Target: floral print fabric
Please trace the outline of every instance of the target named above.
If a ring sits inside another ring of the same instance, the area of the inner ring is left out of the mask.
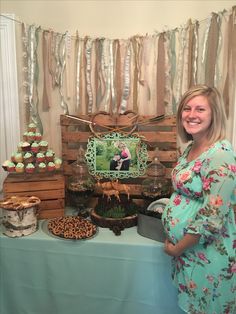
[[[214,144],[195,160],[188,162],[187,156],[192,144],[188,146],[172,173],[172,181],[174,190],[169,203],[166,207],[162,216],[162,221],[169,240],[176,244],[186,233],[200,234],[200,240],[198,244],[187,250],[179,257],[172,259],[172,277],[178,288],[179,305],[185,312],[193,314],[231,314],[236,313],[236,228],[233,207],[236,203],[236,160],[230,143],[225,140]]]

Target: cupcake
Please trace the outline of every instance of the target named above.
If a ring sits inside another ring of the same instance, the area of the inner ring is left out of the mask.
[[[10,172],[15,172],[15,164],[13,162],[9,162],[7,166],[7,171]]]
[[[28,132],[34,132],[35,133],[36,132],[36,128],[37,128],[36,124],[32,123],[31,122],[28,126]]]
[[[40,141],[39,144],[40,150],[46,152],[48,148],[48,142],[46,141]]]
[[[60,169],[62,164],[62,160],[60,158],[56,158],[54,159],[55,169]]]
[[[34,173],[35,169],[35,166],[31,163],[30,163],[26,165],[25,170],[26,173]]]
[[[41,142],[40,141],[42,140],[42,136],[41,133],[37,132],[35,134],[35,141]]]
[[[22,151],[22,146],[24,142],[22,141],[18,143],[18,151],[22,152],[20,151]]]
[[[29,142],[33,142],[35,139],[35,133],[33,132],[28,132],[28,140]]]
[[[17,152],[16,154],[15,152],[14,158],[14,162],[18,163],[22,163],[23,161],[23,156],[21,152]]]
[[[38,164],[38,172],[43,173],[41,172],[46,172],[47,168],[46,164],[43,162],[42,162]]]
[[[28,132],[24,132],[23,136],[23,140],[26,141],[28,141]]]
[[[8,166],[10,162],[11,164],[11,161],[9,160],[8,160],[4,161],[4,163],[2,164],[2,168],[6,171],[8,171]]]
[[[42,153],[40,152],[36,154],[36,161],[37,163],[44,162],[45,162],[45,155]]]
[[[17,162],[15,169],[16,173],[23,173],[24,171],[24,167],[25,167],[23,163],[19,162],[18,164]]]
[[[12,162],[15,162],[15,154],[17,153],[12,153],[11,156],[11,158],[10,158]]]
[[[55,166],[54,162],[49,162],[47,165],[47,171],[49,171],[50,172],[55,170]]]
[[[24,151],[29,151],[30,149],[30,143],[28,142],[23,142],[21,145],[21,150]]]
[[[31,151],[34,153],[38,153],[39,151],[39,144],[37,142],[33,142],[31,145]]]
[[[26,152],[24,156],[24,162],[28,164],[28,163],[32,163],[34,161],[34,157],[32,153],[30,152]]]
[[[47,162],[54,161],[54,157],[55,153],[51,150],[48,150],[45,155],[46,160]]]

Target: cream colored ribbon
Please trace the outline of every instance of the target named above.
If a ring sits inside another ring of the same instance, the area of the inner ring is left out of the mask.
[[[124,64],[124,76],[123,81],[124,79],[122,98],[120,108],[120,112],[121,114],[125,112],[127,109],[127,103],[130,93],[130,76],[131,58],[131,44],[129,40],[127,43],[125,59]]]

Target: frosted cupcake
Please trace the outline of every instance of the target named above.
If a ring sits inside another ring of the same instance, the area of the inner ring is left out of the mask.
[[[36,124],[32,123],[31,122],[28,126],[28,132],[34,132],[35,133],[36,132],[36,128],[37,128]]]
[[[47,168],[46,164],[43,162],[42,162],[38,164],[38,172],[43,173],[41,172],[46,172]]]
[[[35,166],[31,163],[30,163],[26,165],[25,170],[26,173],[34,173],[35,171]]]
[[[26,141],[28,141],[28,132],[24,132],[23,136],[23,140]]]
[[[22,146],[24,142],[22,141],[18,143],[18,151],[22,152],[20,151],[22,151]]]
[[[42,140],[42,136],[41,133],[37,132],[35,134],[35,141],[41,142],[40,141]]]
[[[39,144],[40,150],[46,152],[48,148],[48,142],[46,141],[40,141]]]
[[[30,143],[28,142],[22,142],[21,146],[21,150],[25,152],[25,151],[29,151],[31,146],[30,147]]]
[[[24,162],[28,164],[28,163],[32,163],[34,161],[34,157],[32,153],[30,152],[26,152],[24,156]]]
[[[61,168],[62,162],[63,161],[59,158],[56,158],[54,159],[55,169],[57,169],[57,170]]]
[[[23,161],[23,156],[21,152],[16,152],[18,153],[15,153],[14,157],[14,161],[17,163],[22,163]]]
[[[8,166],[10,162],[11,164],[11,161],[9,160],[7,160],[3,162],[2,166],[3,170],[8,171]]]
[[[55,170],[55,166],[54,162],[49,162],[47,165],[47,169],[50,173],[51,172]]]
[[[37,163],[44,162],[45,162],[45,155],[42,153],[40,152],[36,154],[36,161]]]
[[[35,139],[35,133],[33,132],[28,132],[28,140],[29,142],[33,142]]]
[[[12,153],[11,156],[11,158],[10,158],[12,162],[15,162],[15,154],[17,153]]]
[[[38,153],[39,151],[39,144],[37,142],[33,142],[31,145],[31,151],[34,153]]]
[[[16,173],[23,173],[24,171],[25,166],[24,165],[23,163],[19,162],[18,164],[17,162],[15,169]]]
[[[45,155],[45,156],[47,162],[53,161],[52,162],[54,161],[54,157],[55,153],[51,150],[48,150]]]
[[[7,166],[7,171],[11,173],[14,172],[15,172],[15,164],[13,162],[9,162]]]

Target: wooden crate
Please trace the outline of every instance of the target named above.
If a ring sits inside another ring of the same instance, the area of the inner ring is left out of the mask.
[[[34,196],[38,197],[41,201],[39,208],[39,219],[45,219],[52,218],[64,215],[65,199],[65,182],[63,174],[37,174],[33,175],[21,174],[18,175],[14,174],[9,174],[5,180],[3,184],[3,191],[4,197],[15,195],[24,196]]]
[[[151,162],[154,155],[155,148],[159,147],[159,158],[162,163],[167,169],[167,176],[170,180],[170,174],[177,160],[177,145],[176,124],[176,120],[175,116],[170,116],[157,121],[149,120],[154,117],[148,116],[141,116],[140,121],[145,123],[138,124],[135,132],[146,139],[148,146],[148,162]],[[86,150],[88,140],[91,136],[95,136],[91,131],[88,123],[70,118],[62,114],[60,118],[61,129],[62,147],[63,169],[66,180],[67,180],[68,176],[72,174],[72,169],[71,165],[76,159],[80,145]],[[114,126],[114,119],[109,115],[99,115],[95,121],[91,116],[82,115],[78,117],[82,120],[89,121],[101,126],[109,127],[111,130]],[[141,184],[145,176],[136,178],[122,179],[122,183],[129,184],[132,198],[141,198]],[[116,129],[124,130],[126,128],[130,127],[130,118],[125,115],[121,115],[116,120]]]

